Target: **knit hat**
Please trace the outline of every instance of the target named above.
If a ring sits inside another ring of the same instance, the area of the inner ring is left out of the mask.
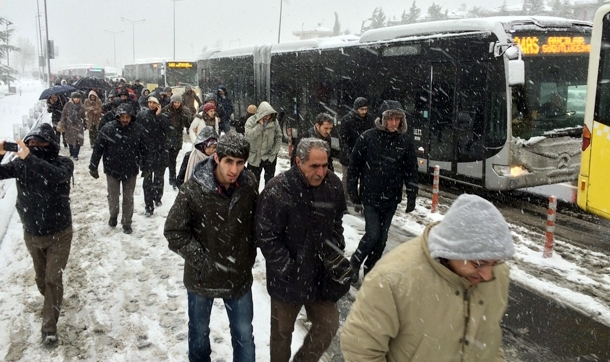
[[[203,111],[206,113],[211,110],[216,110],[216,106],[214,104],[210,103],[206,103],[203,108]]]
[[[149,102],[153,102],[159,104],[160,104],[159,100],[155,97],[151,96],[149,96],[147,100]]]
[[[255,114],[257,110],[257,107],[254,105],[249,105],[247,108],[247,113],[251,114]]]
[[[229,156],[242,159],[247,160],[249,156],[250,146],[249,142],[244,135],[234,132],[229,132],[220,138],[217,145],[216,153],[220,160],[226,156]]]
[[[443,258],[453,260],[505,260],[511,258],[515,252],[511,235],[507,223],[502,215],[493,204],[477,195],[462,194],[454,202],[440,223],[431,228],[428,235],[428,246],[432,258]]]
[[[353,108],[356,110],[362,107],[369,106],[368,101],[366,98],[362,97],[358,97],[354,102]]]
[[[74,91],[76,92],[72,92],[71,95],[70,99],[71,98],[79,98],[79,100],[82,96],[80,92]]]
[[[173,94],[170,99],[172,103],[173,102],[182,102],[182,100],[181,96],[177,94]]]

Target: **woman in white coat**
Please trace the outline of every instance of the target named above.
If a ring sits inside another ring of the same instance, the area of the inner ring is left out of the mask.
[[[216,106],[212,103],[206,103],[203,107],[203,112],[197,113],[191,124],[189,130],[189,135],[193,144],[196,142],[197,136],[206,126],[210,126],[214,128],[218,135],[219,129],[219,125],[220,119],[216,115]]]

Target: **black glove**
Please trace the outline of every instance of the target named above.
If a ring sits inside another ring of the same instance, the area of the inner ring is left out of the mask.
[[[142,170],[141,177],[144,178],[145,178],[151,175],[151,171],[146,170]]]
[[[407,205],[406,210],[407,214],[408,213],[412,212],[415,208],[416,204],[416,197],[408,197]]]
[[[95,179],[98,179],[99,177],[99,175],[98,170],[96,170],[90,169],[89,172],[91,176]]]
[[[361,204],[355,204],[354,206],[354,210],[357,214],[358,213],[362,214],[363,212],[363,205]]]

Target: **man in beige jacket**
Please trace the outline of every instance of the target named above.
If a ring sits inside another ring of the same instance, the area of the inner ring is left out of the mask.
[[[458,197],[441,222],[428,226],[422,235],[396,248],[381,259],[366,277],[344,326],[341,336],[341,349],[346,361],[384,361],[393,362],[426,361],[444,362],[455,361],[504,361],[500,322],[508,304],[509,269],[501,262],[514,256],[514,247],[508,225],[498,210],[489,202],[477,196],[464,194]]]

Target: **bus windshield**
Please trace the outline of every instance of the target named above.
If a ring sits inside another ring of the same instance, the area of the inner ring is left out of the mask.
[[[588,56],[568,57],[562,56],[554,57],[538,57],[525,60],[525,85],[512,88],[512,120],[513,136],[525,139],[537,136],[550,136],[559,135],[581,136],[584,116],[588,60]]]

